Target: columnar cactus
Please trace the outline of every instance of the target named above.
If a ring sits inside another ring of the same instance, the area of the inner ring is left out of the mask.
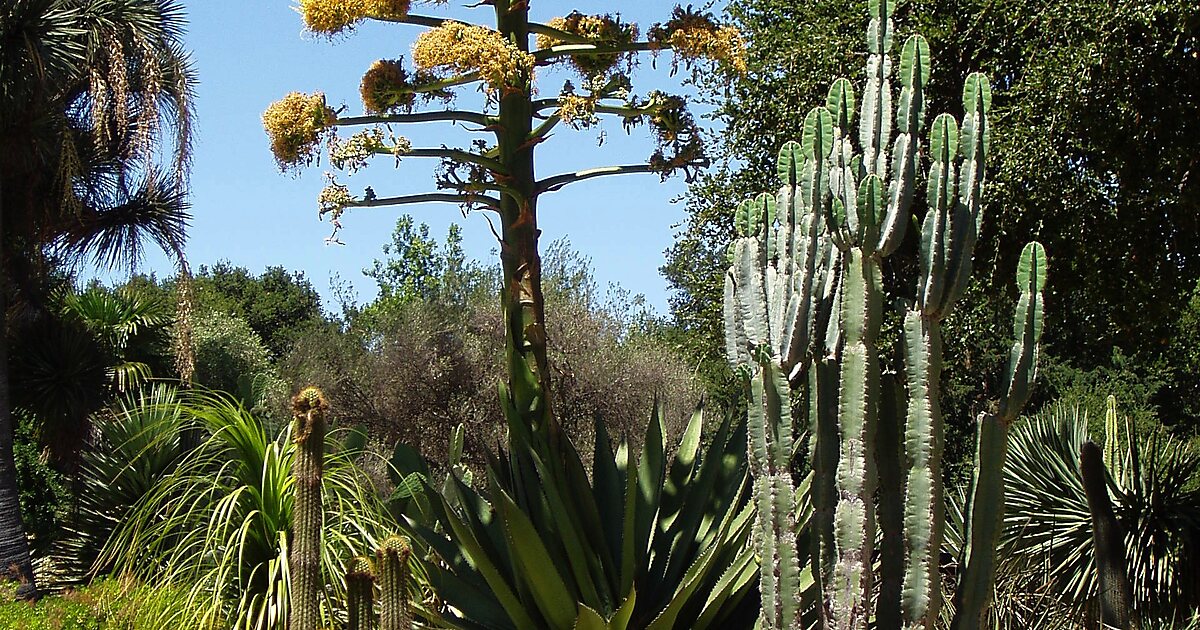
[[[371,630],[375,629],[374,600],[374,576],[370,559],[365,557],[355,557],[351,563],[345,577],[347,597],[348,621],[348,630]]]
[[[916,35],[902,46],[899,77],[901,90],[893,121],[891,74],[893,0],[871,0],[866,85],[860,110],[848,79],[834,81],[824,105],[807,114],[802,142],[785,144],[779,155],[780,192],[742,203],[734,219],[738,233],[725,286],[726,347],[730,361],[750,379],[749,446],[759,516],[755,542],[760,560],[763,628],[800,627],[798,600],[800,579],[794,514],[792,388],[796,387],[814,434],[812,500],[814,506],[812,576],[822,592],[818,613],[824,628],[865,628],[872,619],[880,627],[932,628],[940,606],[939,560],[943,524],[941,458],[943,434],[938,387],[941,371],[941,323],[966,289],[979,226],[989,130],[990,87],[983,74],[966,78],[962,127],[947,113],[936,118],[929,133],[928,207],[921,225],[918,285],[904,321],[907,415],[894,380],[883,392],[877,344],[884,293],[880,264],[904,239],[919,158],[918,139],[924,128],[924,87],[931,71],[928,44]],[[997,497],[1007,427],[1027,399],[1035,371],[1046,257],[1040,245],[1029,245],[1017,275],[1021,289],[1009,375],[999,415],[981,418],[978,497]],[[1000,501],[978,501],[965,580],[990,592],[994,546],[977,543],[995,539]],[[903,540],[903,556],[886,562],[878,597],[874,569],[877,520],[883,522],[885,539]],[[903,497],[881,497],[876,515],[877,466],[895,477],[907,464]],[[859,114],[859,153],[854,149],[850,127]],[[982,594],[965,609],[976,615],[987,602]]]
[[[1096,568],[1100,584],[1099,600],[1101,620],[1105,627],[1126,630],[1137,627],[1132,588],[1125,567],[1125,554],[1124,535],[1115,514],[1108,492],[1107,472],[1100,447],[1089,440],[1081,446],[1080,459],[1080,471],[1092,521]]]
[[[320,596],[323,586],[321,572],[321,540],[323,520],[322,478],[327,402],[320,390],[309,386],[293,398],[293,414],[292,439],[295,444],[293,474],[295,491],[291,547],[289,560],[291,580],[291,604],[289,626],[290,630],[317,630],[320,626]]]
[[[407,587],[409,575],[409,559],[411,555],[411,547],[408,539],[400,536],[391,536],[384,540],[377,552],[376,562],[380,589],[380,630],[409,630],[412,625],[412,619],[409,611],[407,597]]]

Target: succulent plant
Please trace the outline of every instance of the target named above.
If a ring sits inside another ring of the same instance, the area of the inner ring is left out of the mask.
[[[931,629],[940,609],[939,561],[944,524],[941,463],[943,432],[938,392],[942,365],[941,323],[968,285],[979,226],[989,132],[990,87],[982,73],[968,76],[963,89],[963,124],[944,113],[930,125],[927,207],[919,232],[919,278],[903,320],[906,404],[897,379],[883,377],[877,343],[885,295],[880,264],[904,239],[918,166],[920,134],[924,131],[924,87],[931,71],[928,44],[915,34],[900,49],[900,96],[892,114],[892,0],[871,0],[865,90],[859,105],[848,79],[835,80],[824,104],[806,114],[802,141],[785,143],[779,154],[780,191],[742,203],[734,217],[737,232],[725,285],[726,350],[730,361],[749,380],[748,434],[757,516],[753,543],[761,561],[762,625],[765,629],[802,627],[801,587],[811,579],[821,590],[815,613],[824,628],[901,627]],[[998,414],[981,416],[970,535],[957,615],[977,618],[990,597],[1003,488],[1000,483],[1007,428],[1028,397],[1035,375],[1046,261],[1041,245],[1030,243],[1022,257],[1017,279],[1021,294],[1005,392]],[[799,431],[795,425],[810,427],[813,438],[811,496],[814,534],[810,548],[801,550],[793,465]],[[881,556],[873,549],[879,533],[892,544]],[[857,114],[859,149],[855,150],[852,127]],[[804,576],[798,559],[807,554],[811,560]]]

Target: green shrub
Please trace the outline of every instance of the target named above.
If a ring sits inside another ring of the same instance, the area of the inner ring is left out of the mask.
[[[193,323],[196,365],[195,381],[204,387],[234,395],[248,408],[258,415],[268,414],[274,419],[280,412],[269,404],[286,394],[286,387],[272,363],[269,352],[262,339],[243,318],[213,309],[196,313]]]
[[[32,539],[34,556],[41,556],[46,552],[55,535],[59,530],[69,509],[70,495],[64,475],[51,466],[38,441],[34,422],[24,414],[17,412],[13,414],[17,421],[14,443],[14,453],[22,521],[28,534]]]

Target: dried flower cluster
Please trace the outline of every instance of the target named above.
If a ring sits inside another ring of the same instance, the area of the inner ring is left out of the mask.
[[[364,75],[360,85],[360,93],[365,110],[369,113],[386,113],[397,110],[412,112],[418,94],[415,89],[429,86],[437,81],[438,77],[429,72],[419,70],[411,75],[403,66],[402,59],[376,61]],[[450,101],[453,97],[453,93],[446,89],[436,89],[419,92],[425,102],[436,100]]]
[[[552,18],[547,25],[556,29],[593,40],[598,44],[616,45],[629,44],[637,40],[639,34],[636,24],[621,22],[619,18],[609,15],[586,15],[576,11],[565,17]],[[584,78],[608,73],[623,56],[619,53],[607,54],[573,54],[570,60]],[[563,42],[551,36],[539,34],[536,41],[539,49],[550,48]]]
[[[262,116],[263,124],[271,143],[271,149],[280,168],[285,171],[291,168],[311,164],[318,154],[318,144],[336,118],[335,112],[326,105],[324,95],[319,92],[309,95],[298,92],[293,92],[269,106]]]
[[[649,161],[652,168],[661,174],[664,179],[681,169],[686,171],[704,158],[702,141],[699,130],[691,114],[687,111],[685,98],[655,91],[649,95],[648,105],[652,108],[652,113],[648,115],[650,127],[655,131],[657,148]]]
[[[721,63],[739,73],[747,72],[745,44],[738,30],[733,26],[721,27],[716,24],[710,14],[676,7],[670,20],[664,24],[655,24],[649,31],[648,38],[651,44],[660,48],[671,48],[688,65],[700,59],[707,59]]]
[[[504,39],[499,32],[484,27],[449,21],[438,27],[422,33],[416,40],[413,50],[413,62],[419,68],[431,71],[441,70],[459,74],[478,71],[490,89],[499,90],[505,87],[520,87],[531,79],[535,58]]]
[[[300,0],[299,10],[308,29],[314,32],[332,36],[352,28],[358,23],[368,18],[395,19],[405,17],[409,11],[410,0]]]

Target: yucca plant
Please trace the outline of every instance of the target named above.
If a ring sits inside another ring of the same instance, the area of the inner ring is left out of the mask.
[[[1098,588],[1091,520],[1080,471],[1080,446],[1088,439],[1086,417],[1075,409],[1057,406],[1014,426],[1005,474],[1006,494],[1005,522],[1000,544],[1002,582],[1025,594],[1054,594],[1064,608],[1083,620],[1094,616]],[[1106,482],[1124,540],[1125,560],[1137,610],[1147,627],[1184,622],[1200,605],[1200,594],[1197,590],[1196,558],[1200,543],[1200,452],[1161,431],[1138,437],[1127,422],[1125,437],[1109,434],[1105,450]]]
[[[614,453],[603,423],[597,422],[593,472],[590,483],[577,451],[568,439],[551,443],[525,425],[513,408],[508,410],[510,451],[489,461],[486,489],[476,490],[451,473],[445,494],[423,480],[424,500],[413,503],[433,510],[432,518],[408,517],[409,528],[430,549],[423,567],[443,606],[422,606],[415,612],[426,622],[460,628],[585,628],[589,629],[749,627],[757,615],[757,563],[748,545],[754,510],[747,500],[748,483],[744,431],[727,418],[702,453],[702,411],[692,415],[672,461],[667,461],[661,410],[654,410],[639,457],[623,441]]]
[[[276,437],[268,434],[261,422],[235,401],[218,393],[188,392],[182,403],[187,417],[200,425],[209,437],[137,503],[106,545],[100,562],[111,563],[117,571],[152,583],[186,586],[198,612],[186,627],[284,628],[288,613],[289,579],[288,547],[294,497],[291,471],[296,447],[288,430]],[[326,444],[323,484],[325,516],[321,564],[324,627],[341,619],[345,596],[340,578],[354,557],[368,553],[387,532],[396,530],[396,523],[388,517],[371,481],[354,462],[362,452],[330,440]]]
[[[173,472],[184,454],[180,441],[180,432],[185,423],[185,415],[175,389],[167,385],[157,384],[115,401],[109,408],[93,416],[92,423],[95,434],[91,444],[81,455],[81,464],[77,478],[78,502],[66,536],[56,548],[54,566],[61,572],[60,579],[79,580],[106,570],[108,566],[96,563],[101,547],[134,506],[149,493],[162,478]]]

